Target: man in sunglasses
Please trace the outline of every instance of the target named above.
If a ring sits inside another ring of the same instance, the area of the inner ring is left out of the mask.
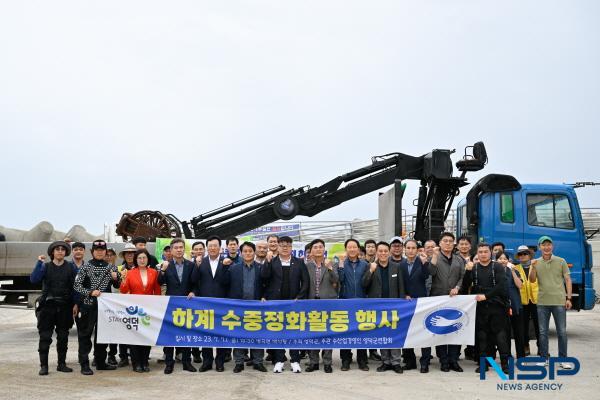
[[[89,365],[89,354],[92,348],[92,333],[95,332],[94,339],[94,355],[97,370],[113,370],[117,367],[106,363],[106,345],[97,346],[97,298],[111,285],[117,289],[120,285],[121,279],[116,266],[109,265],[105,260],[107,246],[105,240],[95,240],[92,245],[92,260],[88,261],[79,271],[75,279],[74,289],[79,295],[79,312],[76,317],[76,322],[78,331],[79,351],[79,360],[82,375],[94,375]]]

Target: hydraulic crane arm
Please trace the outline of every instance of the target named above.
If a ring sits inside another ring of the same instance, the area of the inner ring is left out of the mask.
[[[117,233],[125,237],[144,236],[150,241],[158,237],[180,236],[182,231],[187,238],[205,239],[213,235],[224,237],[234,236],[279,220],[289,220],[299,215],[310,217],[347,201],[393,184],[398,180],[419,180],[421,185],[418,198],[416,227],[413,236],[418,240],[425,240],[439,235],[444,228],[444,224],[453,201],[460,187],[467,185],[466,172],[481,170],[487,162],[487,155],[483,143],[479,142],[466,148],[464,157],[456,165],[462,176],[453,177],[452,150],[436,149],[429,153],[417,157],[399,153],[392,153],[372,158],[370,165],[339,176],[313,189],[308,186],[286,190],[283,185],[256,194],[200,215],[188,221],[181,221],[172,214],[163,214],[157,211],[142,211],[134,214],[124,213],[117,227]],[[470,147],[473,154],[466,154]]]
[[[311,188],[305,187],[289,190],[252,206],[206,221],[200,216],[182,224],[186,237],[205,238],[214,235],[222,237],[234,236],[278,220],[289,220],[299,215],[311,217],[323,211],[355,198],[393,184],[397,180],[409,179],[421,181],[421,188],[419,197],[417,227],[414,236],[420,240],[442,231],[444,222],[448,214],[448,210],[459,188],[467,184],[464,174],[465,170],[474,171],[482,168],[488,160],[482,143],[477,143],[476,148],[483,153],[483,158],[466,157],[459,163],[467,161],[467,166],[458,166],[463,173],[462,177],[452,177],[453,168],[450,156],[454,151],[437,149],[420,157],[416,157],[400,153],[394,153],[372,158],[372,164],[339,176],[317,187]],[[444,210],[438,215],[432,215],[438,208]],[[224,212],[233,208],[224,207],[220,209]]]

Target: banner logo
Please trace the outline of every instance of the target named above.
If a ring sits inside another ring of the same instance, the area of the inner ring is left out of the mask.
[[[457,332],[466,324],[466,315],[460,310],[452,308],[442,308],[431,313],[425,318],[424,323],[426,329],[435,334],[440,335],[445,335]]]
[[[140,321],[143,326],[150,326],[151,317],[144,312],[143,308],[136,306],[125,307],[125,312],[131,317],[123,317],[122,321],[130,331],[132,329],[138,330],[139,325]]]

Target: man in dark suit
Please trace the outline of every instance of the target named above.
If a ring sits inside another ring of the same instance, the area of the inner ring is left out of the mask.
[[[261,276],[265,283],[265,299],[270,300],[289,300],[306,299],[309,288],[309,277],[307,268],[303,260],[292,256],[292,238],[288,236],[283,236],[277,239],[279,244],[278,256],[273,258],[270,262],[266,263],[261,269]],[[277,349],[272,352],[275,363],[274,373],[282,373],[285,359],[285,350],[281,349]],[[290,350],[292,372],[301,373],[300,362],[300,350]]]
[[[227,297],[232,299],[255,300],[261,300],[263,297],[263,287],[260,273],[261,265],[254,260],[256,246],[251,242],[244,242],[239,248],[242,262],[234,264],[225,271],[223,282],[227,289],[228,295]],[[252,364],[254,369],[262,372],[267,372],[263,364],[264,349],[251,349],[250,353]],[[238,373],[244,370],[244,363],[247,349],[237,348],[232,351],[235,362],[234,373]]]
[[[205,243],[201,241],[197,241],[192,244],[191,255],[191,261],[195,263],[196,266],[200,265],[205,255],[206,249]],[[192,359],[194,363],[202,363],[201,352],[201,348],[197,347],[192,347],[191,349]]]
[[[185,241],[180,238],[174,238],[170,244],[173,257],[172,261],[164,261],[161,265],[160,271],[158,277],[159,284],[166,285],[166,295],[171,296],[186,296],[190,298],[194,296],[192,289],[191,275],[194,269],[194,263],[188,260],[184,259]],[[174,347],[164,347],[165,361],[165,365],[164,374],[172,374],[174,367]],[[182,359],[183,369],[190,372],[196,372],[196,368],[191,364],[191,353],[189,347],[178,348],[182,355]]]
[[[399,264],[390,260],[390,245],[384,241],[377,244],[377,261],[371,264],[369,268],[365,272],[362,279],[362,283],[369,298],[399,298],[404,299],[406,295],[405,293],[404,282]],[[393,370],[397,373],[402,373],[403,371],[401,364],[401,349],[381,349],[382,365],[376,369],[379,373],[389,370]]]
[[[418,257],[418,246],[415,240],[411,239],[406,241],[404,245],[406,258],[400,263],[400,267],[403,277],[407,297],[414,299],[427,296],[426,282],[430,275],[427,258],[424,254]],[[404,370],[416,369],[416,357],[413,348],[404,348],[401,353],[405,363],[403,367]],[[431,357],[431,347],[421,348],[420,369],[421,374],[429,372],[429,365]]]
[[[224,265],[223,257],[220,257],[221,247],[221,239],[216,236],[208,237],[206,244],[208,256],[203,259],[199,265],[195,266],[192,276],[192,282],[195,296],[204,297],[223,298],[227,297],[226,288],[224,284],[224,276],[231,261]],[[205,372],[212,369],[213,361],[217,372],[223,372],[224,368],[225,356],[228,349],[220,348],[216,348],[216,358],[214,357],[213,348],[204,347],[202,350],[202,356],[203,362],[199,372]]]

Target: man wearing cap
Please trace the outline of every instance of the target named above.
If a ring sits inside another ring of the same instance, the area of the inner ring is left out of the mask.
[[[74,284],[74,289],[79,295],[79,312],[76,318],[79,346],[79,360],[82,375],[92,375],[93,371],[89,368],[89,354],[92,348],[92,342],[91,338],[97,325],[97,297],[111,285],[116,288],[120,286],[121,278],[116,267],[110,265],[104,261],[107,248],[105,240],[95,240],[92,244],[92,259],[79,269]],[[116,366],[106,364],[106,346],[97,346],[97,330],[94,339],[94,355],[97,370],[115,370]]]
[[[72,259],[71,263],[78,269],[82,267],[85,263],[84,257],[85,255],[85,244],[81,242],[74,242],[71,247]]]
[[[146,249],[147,245],[147,241],[145,237],[137,236],[139,237],[135,237],[132,241],[132,244],[135,246],[137,250],[141,250]],[[149,259],[148,266],[152,267],[153,268],[158,268],[159,263],[157,259],[154,255],[151,254]]]
[[[400,236],[395,236],[390,239],[390,261],[400,264],[399,263],[405,261],[403,254],[403,240]]]
[[[173,259],[171,251],[171,247],[167,245],[163,249],[162,257],[163,261],[169,261],[169,262]]]
[[[542,236],[538,242],[542,257],[532,261],[528,279],[532,283],[538,282],[538,296],[537,309],[539,324],[539,350],[542,357],[549,358],[548,339],[549,320],[551,314],[554,319],[557,332],[559,357],[567,357],[566,310],[572,309],[572,284],[567,263],[563,258],[553,255],[553,240],[548,236]],[[566,369],[574,368],[570,363],[562,363],[561,366]]]
[[[40,361],[40,368],[39,375],[48,375],[48,363],[49,349],[52,342],[53,331],[56,329],[58,361],[57,371],[64,372],[73,372],[66,364],[66,357],[68,346],[68,333],[73,324],[73,316],[78,310],[74,303],[75,297],[73,289],[73,284],[78,270],[73,264],[65,262],[65,257],[70,254],[70,247],[65,241],[57,241],[50,244],[47,251],[50,261],[45,263],[46,256],[40,255],[33,271],[30,277],[30,281],[35,284],[42,283],[42,294],[39,300],[39,304],[36,314],[38,320],[39,344],[38,350]]]
[[[523,307],[522,312],[523,339],[525,356],[530,355],[529,336],[529,330],[530,320],[533,319],[534,328],[536,340],[536,345],[539,354],[539,326],[537,312],[538,282],[533,283],[528,280],[533,252],[527,245],[520,245],[517,250],[517,259],[521,262],[514,267],[519,274],[522,282],[523,283],[520,290],[521,302]]]

